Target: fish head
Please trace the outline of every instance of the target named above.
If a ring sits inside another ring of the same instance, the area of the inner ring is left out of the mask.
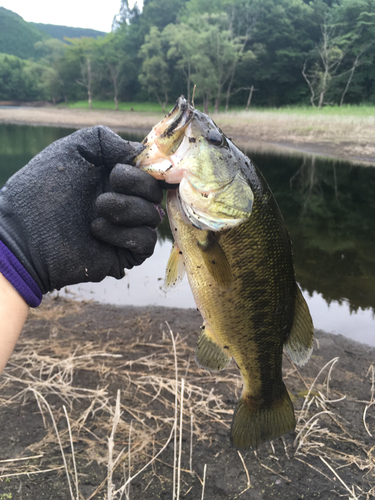
[[[178,207],[186,222],[200,229],[217,231],[231,228],[245,221],[251,214],[254,197],[246,173],[246,157],[225,135],[209,116],[195,109],[184,97],[180,97],[171,112],[155,126],[143,142],[145,148],[135,160],[135,164],[156,178],[171,184],[179,184],[177,195]]]

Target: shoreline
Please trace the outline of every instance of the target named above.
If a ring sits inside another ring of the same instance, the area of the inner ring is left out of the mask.
[[[374,117],[366,118],[350,116],[344,118],[335,116],[302,116],[285,113],[251,111],[216,114],[209,115],[239,147],[265,151],[271,149],[281,154],[299,153],[317,155],[344,160],[375,167],[375,126]],[[105,125],[117,132],[129,132],[147,135],[153,126],[163,117],[163,113],[151,113],[124,111],[72,109],[49,106],[38,107],[0,108],[0,124],[31,125],[70,128],[80,128],[98,125]]]

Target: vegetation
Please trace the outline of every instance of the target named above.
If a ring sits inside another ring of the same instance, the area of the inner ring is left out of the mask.
[[[120,102],[157,101],[164,110],[177,96],[184,93],[189,99],[196,84],[195,101],[207,110],[209,105],[214,106],[216,111],[235,106],[247,107],[251,105],[273,107],[303,105],[321,108],[328,105],[375,103],[375,0],[220,0],[213,2],[206,0],[145,0],[142,13],[136,6],[130,10],[127,0],[122,0],[121,8],[113,23],[113,32],[103,37],[65,37],[63,41],[42,36],[29,46],[34,49],[34,55],[16,55],[29,60],[21,69],[37,79],[31,86],[39,91],[38,98],[58,102],[73,102],[86,99],[90,108],[94,100],[113,100],[115,109],[121,109]],[[19,100],[31,98],[21,87],[16,87]],[[14,91],[0,90],[0,100],[10,99]],[[40,64],[45,70],[29,71],[31,62]],[[14,14],[26,26],[36,29]],[[0,52],[8,52],[0,42]]]
[[[105,36],[107,33],[92,29],[80,28],[55,25],[39,23],[29,23],[35,27],[40,31],[45,33],[51,37],[62,41],[66,38],[75,38],[90,37],[97,38],[101,36]]]
[[[44,40],[47,36],[29,23],[25,22],[20,16],[0,6],[0,53],[4,53],[20,57],[24,59],[33,58],[37,55],[34,46],[39,41]]]

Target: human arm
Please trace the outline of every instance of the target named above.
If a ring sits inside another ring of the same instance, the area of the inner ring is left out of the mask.
[[[0,273],[0,320],[1,324],[0,333],[0,373],[2,372],[14,348],[24,324],[30,307],[4,276]]]
[[[29,162],[26,166],[9,179],[0,192],[0,272],[9,284],[3,281],[0,321],[0,359],[6,358],[10,347],[15,342],[26,316],[23,305],[14,294],[15,289],[28,306],[37,307],[43,294],[67,285],[89,281],[98,282],[110,275],[118,279],[124,276],[124,269],[139,265],[148,257],[152,255],[156,241],[156,228],[162,218],[158,206],[162,198],[162,191],[158,183],[151,176],[129,164],[142,149],[143,145],[125,141],[105,127],[83,129],[52,144]],[[10,328],[5,331],[5,314]]]

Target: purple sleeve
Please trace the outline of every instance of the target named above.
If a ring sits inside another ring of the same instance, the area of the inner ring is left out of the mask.
[[[7,247],[0,240],[0,272],[12,285],[16,290],[24,299],[29,306],[34,308],[40,305],[42,298],[42,293],[38,286],[19,261]]]

